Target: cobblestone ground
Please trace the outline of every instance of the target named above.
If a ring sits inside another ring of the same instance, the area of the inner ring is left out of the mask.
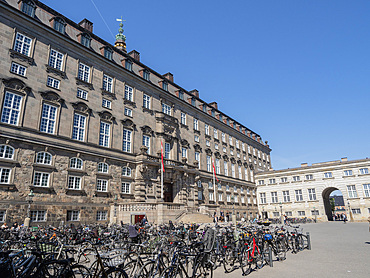
[[[328,222],[330,223],[306,224],[300,226],[304,228],[304,233],[309,232],[311,236],[312,250],[305,250],[296,254],[287,253],[287,259],[282,262],[274,262],[274,267],[265,266],[257,271],[255,271],[246,277],[257,278],[262,277],[287,278],[291,277],[300,278],[311,277],[318,278],[336,278],[347,277],[366,278],[370,277],[370,235],[368,223],[358,223]],[[217,269],[214,273],[214,278],[225,278],[242,277],[240,268],[231,273],[226,275],[222,267]]]

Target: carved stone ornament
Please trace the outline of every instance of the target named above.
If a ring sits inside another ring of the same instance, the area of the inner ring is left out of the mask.
[[[116,119],[115,118],[110,112],[106,111],[100,111],[102,112],[98,112],[98,114],[102,120],[104,120],[112,122]]]
[[[218,159],[222,158],[221,157],[221,155],[218,151],[216,152],[215,153],[215,157]]]
[[[194,147],[195,151],[200,152],[202,152],[202,149],[199,144],[195,144]]]
[[[142,126],[141,129],[143,133],[144,134],[151,135],[153,134],[153,130],[149,126],[145,125],[146,126]]]
[[[12,89],[16,91],[21,92],[25,94],[27,94],[31,92],[31,88],[26,86],[24,82],[18,79],[14,78],[9,79],[5,79],[3,78],[2,80],[6,88]]]
[[[241,166],[242,165],[242,161],[241,160],[237,160],[237,164]]]
[[[212,155],[212,150],[208,148],[206,149],[205,150],[206,154],[208,155]]]
[[[224,156],[223,154],[223,160],[225,161],[229,161],[229,157],[225,154]]]
[[[78,112],[86,114],[90,114],[91,112],[91,110],[85,103],[81,102],[75,102],[77,103],[72,103],[72,107],[74,108],[76,112]]]
[[[41,92],[41,95],[43,99],[51,102],[62,104],[64,103],[64,99],[61,98],[57,93],[50,91],[46,92]]]
[[[184,139],[180,141],[181,145],[184,147],[185,147],[189,148],[190,146],[189,147],[189,142],[186,140]]]
[[[234,165],[236,162],[235,158],[233,157],[231,157],[230,160]]]
[[[132,129],[135,129],[136,127],[136,126],[132,120],[127,118],[128,119],[121,120],[121,124],[122,123],[124,127]]]
[[[249,168],[249,166],[247,162],[244,162],[243,165],[245,168]]]
[[[254,170],[254,166],[251,164],[250,163],[249,168],[252,170]]]
[[[148,149],[149,148],[143,145],[140,147],[140,154],[145,155],[147,154]]]

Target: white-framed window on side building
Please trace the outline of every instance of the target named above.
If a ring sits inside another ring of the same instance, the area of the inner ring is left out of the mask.
[[[296,200],[297,202],[299,201],[303,201],[303,199],[302,190],[300,189],[296,190],[295,191]]]
[[[278,199],[277,192],[271,192],[271,199],[272,203],[278,203]]]
[[[262,204],[266,204],[267,202],[266,197],[266,193],[260,193],[260,203]]]
[[[14,62],[12,62],[10,72],[17,74],[17,75],[26,76],[26,72],[27,68],[26,67],[21,65]]]
[[[148,149],[147,148],[147,153],[150,154],[150,136],[146,135],[143,135],[142,142],[143,146],[147,147]]]
[[[124,129],[123,132],[123,151],[126,152],[131,152],[131,143],[132,131],[127,129]]]
[[[283,201],[286,202],[290,202],[290,199],[289,190],[285,190],[287,191],[282,191],[283,195]]]
[[[121,193],[126,194],[131,194],[131,183],[127,182],[122,182],[121,185]]]
[[[356,198],[358,197],[356,187],[355,185],[347,185],[348,197],[351,198]]]
[[[309,188],[308,190],[309,200],[311,201],[315,201],[316,199],[316,195],[315,188]]]
[[[40,131],[45,133],[54,134],[56,122],[57,112],[57,107],[54,106],[46,103],[44,103],[42,109],[41,119],[40,126]]]

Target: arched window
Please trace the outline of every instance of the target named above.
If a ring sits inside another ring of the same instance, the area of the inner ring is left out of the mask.
[[[123,167],[122,170],[122,176],[130,177],[131,175],[131,168],[129,167]]]
[[[37,154],[36,159],[36,163],[41,164],[45,164],[50,165],[52,161],[52,155],[50,153],[44,152],[40,152],[38,153]]]
[[[101,173],[108,173],[108,171],[109,167],[107,163],[101,162],[98,164],[98,172]]]
[[[77,169],[82,169],[83,165],[83,163],[82,159],[75,157],[73,158],[71,158],[70,161],[70,168]]]
[[[10,146],[6,145],[0,145],[0,158],[9,159],[13,159],[14,155],[14,148]]]

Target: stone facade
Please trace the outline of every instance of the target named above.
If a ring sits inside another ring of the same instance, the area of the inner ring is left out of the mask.
[[[309,166],[305,163],[298,168],[280,170],[257,173],[256,178],[258,197],[259,213],[269,218],[277,218],[281,216],[281,212],[289,217],[296,217],[300,218],[304,217],[315,218],[319,221],[325,221],[332,220],[332,212],[329,197],[332,192],[339,189],[343,195],[345,209],[345,213],[349,220],[360,221],[367,221],[370,214],[370,176],[369,172],[370,164],[370,159],[348,161],[346,157],[340,160],[321,163],[316,163]]]
[[[209,104],[200,99],[198,90],[187,91],[175,83],[171,73],[161,75],[140,62],[140,54],[134,50],[128,53],[122,40],[115,47],[93,34],[93,24],[86,19],[77,24],[38,1],[11,1],[0,1],[0,34],[2,43],[0,47],[0,105],[1,109],[0,134],[0,175],[0,221],[22,222],[29,210],[33,222],[57,224],[68,221],[87,223],[99,221],[104,222],[132,222],[138,220],[137,215],[147,215],[150,220],[159,223],[170,219],[175,220],[185,213],[199,212],[211,215],[215,212],[236,210],[239,216],[251,217],[257,214],[254,172],[270,169],[270,149],[267,143],[262,141],[261,136],[221,112],[215,102]],[[165,166],[163,185],[164,198],[162,201],[161,170],[161,142],[164,148]],[[213,174],[211,162],[214,158],[218,181],[213,186]],[[31,189],[35,197],[28,197]]]

